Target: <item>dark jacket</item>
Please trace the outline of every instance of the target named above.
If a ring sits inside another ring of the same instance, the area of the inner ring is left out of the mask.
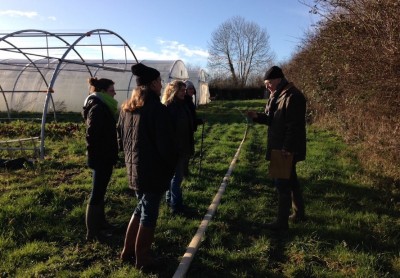
[[[106,104],[101,101],[98,97],[91,95],[85,101],[82,113],[82,115],[86,123],[86,139],[88,166],[93,169],[99,168],[103,166],[110,166],[116,164],[118,157],[118,150],[116,128],[116,121],[111,111]]]
[[[197,129],[198,125],[199,125],[203,124],[203,120],[201,118],[197,118],[196,107],[194,103],[193,102],[193,98],[188,95],[185,95],[185,99],[184,97],[185,102],[187,105],[190,111],[193,121],[193,130],[194,132],[198,130]]]
[[[167,109],[170,114],[172,118],[176,136],[176,140],[178,151],[178,155],[181,157],[188,157],[194,154],[193,118],[187,105],[184,100],[174,100],[167,105]]]
[[[149,92],[144,106],[132,112],[121,110],[117,126],[119,148],[124,151],[125,156],[125,160],[130,188],[144,192],[159,193],[165,192],[169,187],[175,169],[177,153],[172,124],[170,116],[165,106],[161,104],[159,97],[154,92]]]
[[[255,122],[267,124],[269,127],[268,132],[266,160],[270,160],[271,152],[272,149],[285,150],[294,153],[294,161],[300,161],[305,160],[306,154],[306,126],[305,122],[306,104],[306,100],[301,91],[296,88],[293,84],[284,80],[284,84],[282,84],[281,90],[278,89],[276,93],[276,103],[270,103],[274,101],[271,97],[268,102],[264,113],[258,113],[258,118],[254,119]]]

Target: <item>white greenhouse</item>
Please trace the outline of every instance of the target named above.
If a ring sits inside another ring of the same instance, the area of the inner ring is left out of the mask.
[[[136,84],[135,77],[131,71],[131,66],[137,62],[141,62],[160,71],[164,84],[176,80],[186,81],[190,79],[195,85],[198,94],[194,100],[196,105],[209,103],[208,85],[202,71],[194,73],[189,73],[182,60],[138,60],[130,47],[123,38],[114,32],[102,29],[82,33],[54,33],[38,30],[23,30],[8,34],[0,34],[0,112],[7,112],[8,120],[12,120],[14,112],[37,112],[42,113],[41,141],[40,156],[43,157],[45,132],[46,115],[51,112],[56,119],[57,112],[81,112],[84,100],[89,92],[88,79],[93,76],[112,79],[115,83],[116,98],[120,104],[128,98]]]
[[[86,60],[89,70],[80,64],[76,63],[65,63],[60,70],[52,88],[52,99],[49,108],[58,112],[81,112],[83,103],[89,92],[88,79],[92,75],[101,78],[108,78],[115,82],[116,98],[121,105],[130,95],[132,90],[136,85],[135,76],[132,75],[130,68],[136,62],[132,61],[114,60],[107,60],[104,65],[122,69],[122,71],[113,71],[106,68],[91,68],[91,65],[101,64],[102,60]],[[39,74],[28,60],[7,59],[6,61],[0,59],[0,66],[1,88],[3,95],[0,101],[0,111],[9,111],[42,112],[45,101],[48,86],[46,80],[50,80],[53,74],[53,69],[58,61],[54,60],[43,59],[34,61],[35,65],[41,69],[47,68]],[[188,72],[184,64],[181,60],[143,60],[142,63],[148,66],[155,68],[160,71],[161,77],[165,84],[175,80],[180,80],[185,81],[189,79]]]
[[[196,106],[206,104],[210,102],[210,96],[207,77],[208,77],[207,73],[202,69],[198,69],[200,70],[189,70],[189,79],[193,84],[196,90],[195,102]]]

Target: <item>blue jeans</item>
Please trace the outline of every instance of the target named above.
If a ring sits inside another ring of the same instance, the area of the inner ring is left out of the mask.
[[[113,169],[113,165],[104,165],[102,166],[92,170],[92,189],[89,201],[89,205],[103,205],[106,192],[109,181],[110,181]]]
[[[182,208],[183,204],[183,199],[182,195],[181,184],[183,180],[187,159],[184,157],[179,157],[177,163],[174,176],[173,177],[170,184],[170,188],[166,193],[166,202],[170,205],[173,210]]]
[[[159,209],[162,196],[162,194],[156,193],[151,193],[138,191],[134,191],[138,200],[138,203],[134,211],[134,215],[140,217],[140,225],[147,227],[155,227],[158,217],[159,213]]]

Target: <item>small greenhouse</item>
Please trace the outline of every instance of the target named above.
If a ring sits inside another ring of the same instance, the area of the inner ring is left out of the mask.
[[[196,94],[194,102],[195,102],[196,106],[206,104],[210,102],[210,96],[207,77],[208,77],[207,73],[202,69],[198,69],[200,70],[189,70],[189,80],[193,83],[196,90]]]

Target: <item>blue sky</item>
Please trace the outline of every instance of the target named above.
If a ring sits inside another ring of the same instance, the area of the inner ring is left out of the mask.
[[[212,32],[216,30],[220,24],[237,15],[257,24],[262,28],[266,30],[270,37],[271,50],[275,53],[278,63],[290,58],[292,54],[308,29],[317,22],[318,18],[309,13],[309,8],[295,0],[204,0],[198,1],[184,0],[107,0],[88,1],[84,0],[0,0],[0,33],[8,33],[14,31],[28,29],[36,29],[54,32],[85,32],[96,29],[105,29],[113,31],[122,37],[131,47],[139,60],[147,59],[182,60],[187,64],[205,67],[207,63],[207,53]]]

